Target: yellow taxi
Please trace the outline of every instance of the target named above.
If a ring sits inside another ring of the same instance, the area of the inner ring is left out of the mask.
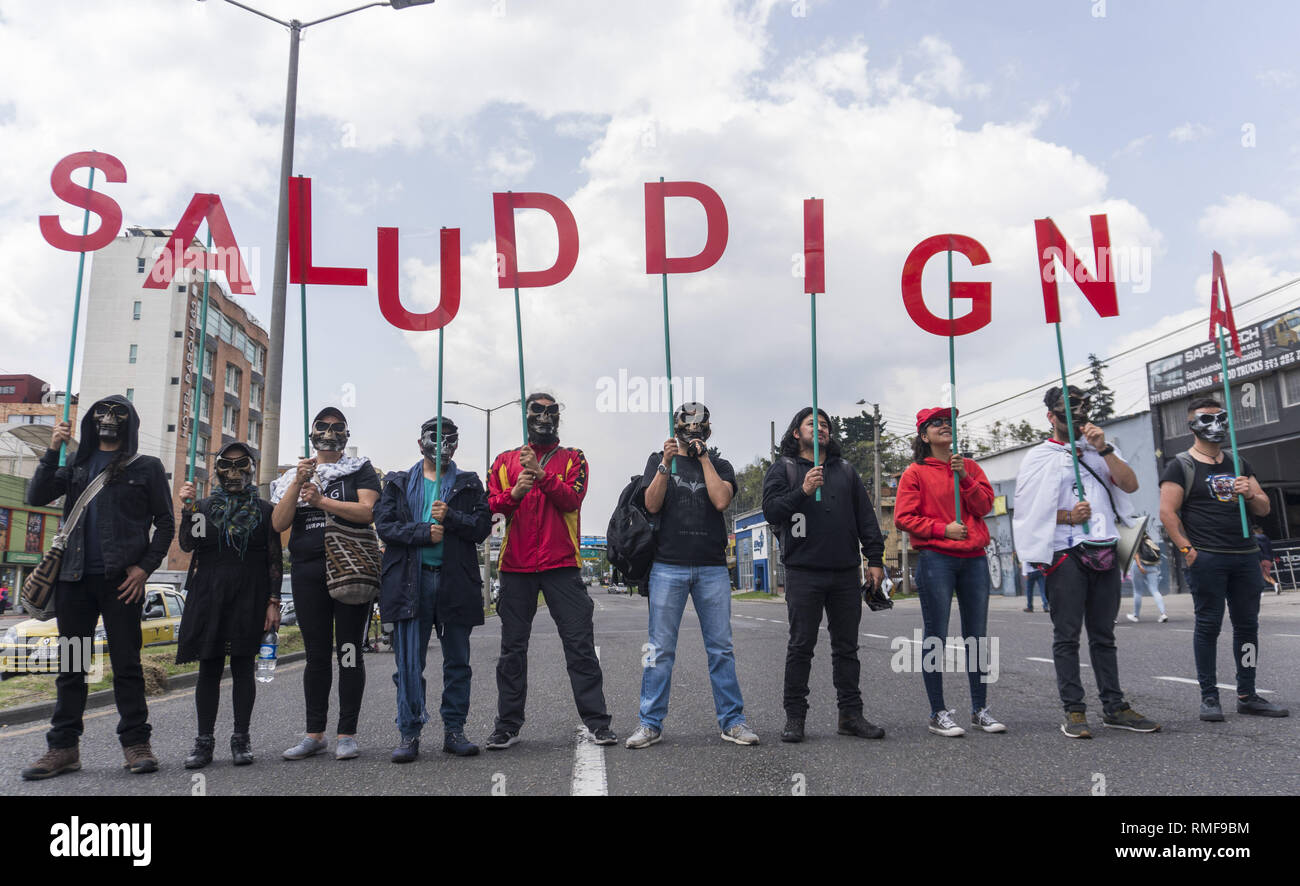
[[[67,661],[70,651],[63,651],[68,644],[59,642],[57,619],[45,620],[27,619],[8,628],[0,645],[0,680],[23,674],[44,673],[58,673],[61,655]],[[142,612],[142,647],[176,643],[184,604],[184,596],[174,585],[148,583],[145,587],[145,600]],[[107,663],[107,638],[101,617],[95,628],[91,653]]]

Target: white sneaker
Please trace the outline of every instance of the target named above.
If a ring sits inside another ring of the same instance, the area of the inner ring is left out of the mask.
[[[939,711],[930,718],[928,728],[931,733],[951,737],[958,737],[965,735],[965,730],[956,724],[952,717],[952,711]]]
[[[1162,613],[1158,619],[1158,623],[1163,623],[1168,621],[1168,616],[1166,613]]]
[[[643,724],[638,726],[632,735],[625,741],[625,747],[632,749],[637,749],[644,748],[659,742],[662,737],[661,732]]]
[[[1126,614],[1126,616],[1129,621],[1135,623],[1139,622],[1139,617],[1131,613]]]

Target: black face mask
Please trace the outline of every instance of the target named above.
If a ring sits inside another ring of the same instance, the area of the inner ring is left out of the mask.
[[[129,418],[129,411],[123,406],[119,404],[103,404],[96,408],[94,416],[98,435],[101,440],[112,442],[123,438]]]
[[[1229,429],[1227,411],[1221,411],[1216,413],[1198,413],[1188,420],[1188,426],[1194,435],[1205,442],[1216,443],[1221,443],[1227,438]]]
[[[314,423],[310,437],[313,448],[319,451],[343,451],[350,436],[346,422],[321,420]]]
[[[688,455],[698,458],[706,451],[706,442],[711,434],[710,414],[706,406],[699,403],[687,403],[678,408],[675,415],[674,433],[678,440],[685,444],[685,449]]]
[[[222,489],[226,492],[234,494],[243,492],[252,482],[253,465],[251,457],[244,455],[232,458],[218,457],[215,464],[215,471]]]
[[[1086,396],[1081,397],[1072,393],[1069,398],[1070,410],[1070,420],[1075,431],[1090,421],[1089,415],[1090,399]],[[1058,421],[1063,425],[1067,425],[1067,418],[1062,399],[1058,398],[1051,411]]]
[[[458,434],[444,431],[441,450],[438,449],[437,434],[436,426],[431,426],[422,431],[420,440],[421,452],[427,458],[444,466],[451,461],[458,446]]]
[[[539,403],[535,402],[528,405],[527,420],[529,442],[541,446],[547,446],[558,442],[559,405],[554,403],[544,406]]]

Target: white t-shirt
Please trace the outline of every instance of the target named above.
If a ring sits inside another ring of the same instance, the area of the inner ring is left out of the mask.
[[[1021,464],[1014,497],[1013,529],[1018,555],[1023,563],[1050,562],[1054,552],[1072,547],[1084,541],[1104,543],[1118,539],[1117,523],[1107,493],[1108,488],[1121,512],[1127,516],[1133,512],[1127,493],[1114,486],[1106,460],[1082,440],[1078,444],[1081,462],[1080,473],[1085,498],[1092,508],[1086,535],[1082,525],[1056,524],[1057,510],[1071,510],[1078,502],[1073,467],[1068,445],[1048,439],[1028,452]],[[1084,462],[1103,479],[1104,484],[1085,469]]]

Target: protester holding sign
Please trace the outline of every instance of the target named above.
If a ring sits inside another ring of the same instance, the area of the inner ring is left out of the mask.
[[[1243,496],[1247,510],[1257,518],[1269,514],[1270,504],[1255,478],[1250,464],[1240,456],[1241,476],[1235,475],[1231,454],[1221,447],[1227,435],[1228,414],[1217,400],[1205,396],[1189,403],[1188,426],[1196,438],[1191,447],[1171,460],[1161,476],[1161,518],[1170,539],[1184,559],[1195,606],[1194,655],[1201,692],[1200,720],[1212,722],[1224,721],[1217,685],[1216,648],[1226,605],[1232,625],[1239,714],[1286,717],[1289,711],[1256,695],[1255,682],[1259,644],[1258,617],[1263,580],[1259,565],[1259,548],[1254,538],[1242,535],[1237,500]]]
[[[911,546],[919,551],[917,569],[926,661],[937,659],[938,667],[924,666],[922,675],[931,710],[928,727],[931,733],[953,737],[965,735],[944,703],[942,671],[953,596],[957,597],[966,652],[966,664],[971,694],[971,724],[988,733],[1006,732],[1006,727],[989,713],[986,704],[988,671],[987,618],[990,576],[985,552],[990,536],[982,516],[991,511],[995,493],[980,466],[952,450],[954,409],[936,407],[920,410],[916,416],[917,435],[913,445],[913,461],[899,479],[895,509],[895,527],[909,533]],[[958,521],[952,491],[954,475],[960,487],[962,517]]]
[[[1133,512],[1128,495],[1138,489],[1137,477],[1115,446],[1106,441],[1104,431],[1089,421],[1087,395],[1072,385],[1064,396],[1061,387],[1050,388],[1044,399],[1053,436],[1027,452],[1017,476],[1013,530],[1018,555],[1026,565],[1044,570],[1053,629],[1053,654],[1059,691],[1066,718],[1060,730],[1070,738],[1092,738],[1087,722],[1078,651],[1081,629],[1087,625],[1090,656],[1103,706],[1103,726],[1141,732],[1159,732],[1160,725],[1138,714],[1125,700],[1119,681],[1114,624],[1119,609],[1121,577],[1116,548],[1118,537],[1116,510],[1127,516]],[[1081,434],[1075,453],[1070,451],[1068,420]],[[1078,460],[1083,490],[1075,488],[1074,454]]]
[[[763,515],[779,533],[782,559],[786,572],[786,595],[789,629],[784,681],[784,704],[787,720],[780,739],[785,742],[803,742],[808,708],[809,673],[824,611],[827,617],[832,653],[832,672],[839,710],[838,733],[871,739],[884,738],[884,729],[865,720],[859,683],[858,634],[862,610],[861,559],[866,558],[872,587],[878,587],[884,578],[884,543],[866,487],[851,464],[840,456],[839,442],[831,437],[827,412],[805,407],[794,416],[780,442],[780,454],[767,473],[763,485]],[[818,463],[814,463],[814,435],[818,436]],[[814,495],[822,490],[820,502]]]
[[[666,716],[678,635],[688,596],[692,599],[702,632],[721,739],[741,745],[758,745],[759,738],[746,724],[737,676],[731,629],[731,586],[726,564],[727,529],[723,515],[738,487],[731,463],[710,455],[707,442],[711,433],[710,411],[700,402],[679,405],[675,414],[675,436],[664,443],[663,450],[650,455],[643,479],[647,512],[658,517],[657,544],[649,576],[649,648],[644,658],[640,706],[640,724],[625,744],[629,748],[645,748],[661,740],[663,720]],[[678,472],[670,471],[675,458]]]
[[[550,393],[532,393],[526,399],[528,441],[525,446],[496,456],[489,477],[489,505],[492,512],[503,514],[508,521],[499,556],[501,588],[497,606],[501,622],[501,647],[497,665],[498,717],[486,746],[489,750],[503,750],[518,742],[525,715],[528,644],[539,592],[543,595],[563,645],[566,664],[578,713],[598,746],[617,743],[603,695],[603,676],[594,643],[593,603],[581,578],[579,515],[588,487],[588,465],[581,449],[560,447],[558,429],[561,407]]]
[[[335,407],[326,407],[315,416],[309,438],[317,456],[300,460],[296,469],[285,473],[271,485],[272,519],[277,532],[292,528],[289,543],[293,597],[307,657],[303,676],[306,734],[299,744],[283,752],[284,759],[297,760],[322,752],[328,747],[324,738],[333,678],[332,646],[339,661],[339,707],[336,759],[351,759],[359,755],[355,735],[365,683],[363,647],[371,602],[352,604],[333,599],[326,584],[325,526],[330,519],[354,529],[370,525],[380,491],[379,477],[367,458],[348,455],[344,451],[350,435],[346,417]]]

